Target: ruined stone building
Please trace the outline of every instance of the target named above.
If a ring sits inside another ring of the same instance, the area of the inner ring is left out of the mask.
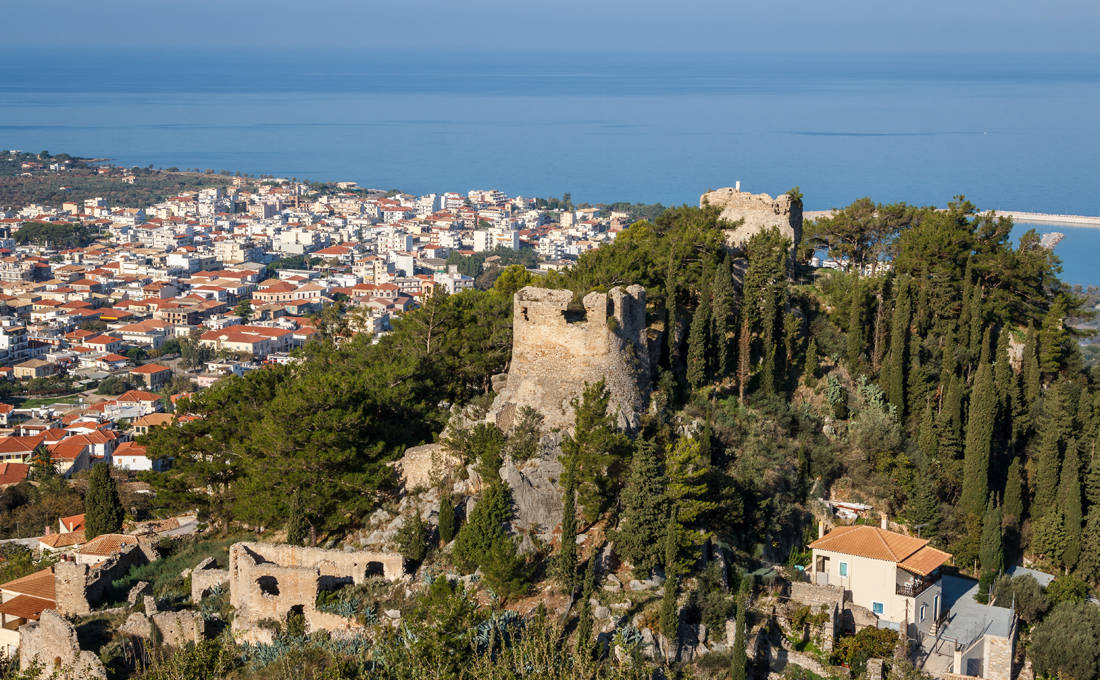
[[[791,241],[792,247],[796,247],[800,241],[802,233],[802,204],[793,200],[789,194],[782,194],[773,199],[769,194],[754,194],[740,191],[739,187],[727,187],[704,193],[700,199],[700,207],[709,205],[721,208],[720,219],[732,222],[742,221],[741,225],[725,232],[727,245],[736,248],[743,246],[754,234],[773,227],[778,228],[781,235]]]
[[[517,411],[526,405],[543,414],[545,428],[570,428],[573,424],[572,400],[581,394],[586,384],[604,380],[610,395],[609,409],[616,417],[620,426],[628,430],[636,428],[648,400],[650,388],[649,354],[646,333],[646,293],[643,287],[635,285],[626,288],[614,287],[607,294],[594,292],[584,296],[583,307],[572,305],[572,291],[525,287],[514,295],[512,358],[507,376],[493,379],[498,394],[489,415],[505,432],[509,429]]]
[[[404,559],[398,554],[375,552],[349,552],[280,544],[241,542],[231,546],[229,553],[229,573],[230,601],[236,611],[231,629],[239,640],[254,642],[271,642],[273,632],[260,622],[285,623],[289,614],[298,613],[304,617],[307,631],[325,630],[333,632],[358,628],[359,624],[354,620],[318,610],[315,602],[320,591],[335,589],[342,585],[363,583],[368,577],[378,575],[393,580],[404,577]]]

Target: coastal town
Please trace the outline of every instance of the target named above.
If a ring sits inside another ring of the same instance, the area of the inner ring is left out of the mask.
[[[291,354],[318,332],[318,314],[333,304],[355,333],[385,334],[392,320],[413,309],[437,288],[451,294],[473,287],[477,271],[523,250],[533,270],[559,269],[611,239],[628,224],[629,214],[592,209],[539,208],[533,200],[492,190],[415,195],[360,190],[353,182],[339,183],[329,192],[286,179],[234,178],[231,184],[181,193],[142,208],[119,207],[97,197],[0,209],[0,376],[47,395],[0,404],[0,424],[8,434],[0,440],[5,480],[24,474],[35,450],[44,445],[63,474],[72,475],[101,460],[128,470],[149,470],[155,465],[129,436],[171,420],[169,405],[229,374],[240,375],[268,364],[296,361]],[[28,228],[87,234],[86,243],[72,248],[49,239],[17,243],[18,235]],[[22,174],[64,176],[69,161],[21,161]],[[131,170],[101,163],[95,172],[125,184],[135,181]],[[474,269],[457,263],[478,257]]]

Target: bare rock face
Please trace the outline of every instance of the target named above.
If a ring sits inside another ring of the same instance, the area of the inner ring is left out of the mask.
[[[503,430],[509,430],[519,409],[529,406],[544,415],[544,429],[569,428],[573,425],[572,400],[580,396],[586,384],[604,380],[610,395],[609,409],[615,416],[620,427],[630,431],[637,427],[650,392],[650,366],[645,319],[645,288],[636,286],[612,288],[607,294],[593,292],[583,298],[583,309],[570,307],[573,297],[571,291],[526,287],[516,293],[514,299],[512,359],[506,379],[494,380],[500,390],[487,416]]]
[[[406,449],[405,453],[398,463],[398,467],[405,489],[410,491],[415,489],[432,487],[436,481],[451,474],[461,463],[460,459],[440,444],[433,443]]]
[[[753,194],[730,187],[726,187],[705,193],[700,197],[700,207],[709,205],[721,208],[720,219],[732,222],[743,220],[742,226],[725,231],[727,245],[732,248],[740,248],[754,235],[760,231],[774,227],[778,228],[782,236],[791,240],[792,246],[797,246],[801,238],[802,230],[802,206],[787,194],[780,195],[773,199],[769,194]]]
[[[545,543],[549,543],[556,528],[562,521],[562,491],[560,485],[563,468],[558,459],[561,453],[561,432],[554,432],[543,436],[540,441],[537,455],[530,460],[517,463],[509,458],[505,460],[499,472],[501,478],[511,491],[515,512],[511,523],[513,531],[520,536],[520,549],[526,551],[534,547],[528,539],[533,535]]]

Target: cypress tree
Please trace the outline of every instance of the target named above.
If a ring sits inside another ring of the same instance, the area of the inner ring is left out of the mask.
[[[117,533],[121,531],[124,517],[124,511],[119,498],[115,481],[110,475],[110,469],[104,461],[94,464],[89,477],[85,500],[85,538],[89,540],[103,534]]]
[[[863,294],[858,280],[854,281],[849,303],[849,311],[847,335],[847,361],[850,372],[854,375],[858,373],[862,364],[864,348],[866,342],[864,334]]]
[[[926,468],[924,473],[914,483],[914,490],[908,501],[906,512],[910,524],[919,531],[921,536],[930,538],[938,535],[942,518],[940,501],[933,488],[932,479]]]
[[[731,653],[731,680],[747,680],[748,675],[748,662],[746,650],[747,628],[747,611],[749,603],[748,580],[743,578],[736,606],[735,631]]]
[[[817,374],[819,367],[818,347],[815,338],[811,337],[807,345],[803,367],[803,372],[804,382],[811,388],[815,386],[817,382]]]
[[[994,388],[991,367],[987,362],[979,366],[975,380],[970,406],[966,432],[962,495],[960,500],[962,508],[973,515],[981,516],[989,490],[989,476],[990,458],[996,408],[996,396]]]
[[[661,563],[661,539],[665,534],[665,523],[667,508],[665,491],[666,479],[653,443],[640,438],[636,444],[629,477],[622,493],[623,510],[619,530],[615,535],[615,549],[619,556],[630,563],[638,574],[647,573]]]
[[[751,377],[751,333],[748,309],[742,312],[742,322],[738,337],[738,379],[739,403],[743,405],[748,383]]]
[[[890,403],[896,408],[899,418],[904,420],[906,411],[906,372],[909,362],[909,340],[911,313],[911,298],[908,278],[904,277],[899,281],[892,320],[890,347],[885,371],[886,375],[887,395]]]
[[[1080,556],[1077,567],[1078,573],[1087,581],[1096,584],[1100,581],[1100,506],[1093,506],[1089,511],[1082,536]]]
[[[1002,329],[999,333],[993,358],[994,374],[994,379],[1000,403],[1007,409],[1011,409],[1011,399],[1014,391],[1015,375],[1012,368],[1009,356],[1009,347],[1008,340],[1010,332],[1006,329]]]
[[[983,518],[980,552],[980,558],[983,576],[989,575],[987,582],[991,582],[992,578],[1000,574],[1004,566],[1004,557],[1002,537],[1002,515],[1001,510],[995,503],[991,496]]]
[[[928,329],[931,315],[930,313],[929,300],[928,270],[927,265],[922,271],[921,277],[917,284],[918,293],[914,316],[914,325],[918,334],[923,337]]]
[[[1066,543],[1062,513],[1060,507],[1055,507],[1039,515],[1034,524],[1032,551],[1059,568],[1064,564],[1063,559]]]
[[[1088,503],[1093,507],[1100,506],[1100,451],[1094,450],[1085,483],[1085,492]]]
[[[983,322],[984,316],[982,302],[982,288],[980,284],[975,284],[972,289],[972,297],[970,305],[969,335],[969,344],[968,348],[970,357],[977,357],[982,350],[980,346],[983,339]]]
[[[736,330],[737,318],[736,314],[737,298],[729,256],[724,254],[715,272],[712,289],[712,307],[711,311],[713,344],[716,357],[716,367],[719,377],[725,377],[734,373],[735,366],[731,350],[731,343]]]
[[[567,594],[572,595],[576,586],[577,568],[578,564],[576,539],[577,529],[575,500],[576,490],[576,472],[575,463],[571,463],[565,472],[565,483],[563,491],[563,517],[561,527],[561,544],[556,563],[557,576],[563,590]]]
[[[665,542],[665,553],[664,557],[665,575],[664,587],[660,614],[660,620],[662,632],[668,641],[667,660],[672,661],[675,657],[678,644],[678,629],[679,615],[677,601],[678,578],[679,524],[674,507],[667,524]]]
[[[688,382],[694,389],[698,389],[705,385],[709,374],[708,359],[712,354],[712,350],[709,335],[711,327],[710,305],[709,294],[704,293],[701,297],[692,319],[688,336],[687,365],[687,376]]]
[[[1080,556],[1083,512],[1082,511],[1078,456],[1076,442],[1071,442],[1067,445],[1064,461],[1062,466],[1059,493],[1059,501],[1063,515],[1065,540],[1064,562],[1068,569],[1076,565]]]
[[[1043,319],[1041,328],[1039,332],[1039,353],[1038,358],[1040,371],[1046,375],[1053,375],[1059,371],[1064,355],[1068,334],[1064,326],[1064,320],[1068,314],[1065,296],[1059,295],[1054,301]]]
[[[439,536],[442,544],[447,544],[454,538],[456,526],[456,515],[452,497],[450,493],[446,493],[441,496],[438,525]]]
[[[917,437],[918,448],[921,452],[929,461],[935,459],[938,453],[938,435],[935,420],[934,411],[932,405],[931,400],[927,400],[922,412]]]
[[[1003,512],[1005,520],[1014,525],[1018,526],[1023,522],[1024,508],[1024,487],[1022,475],[1022,468],[1019,457],[1014,457],[1008,468],[1004,495]]]
[[[939,448],[941,456],[948,459],[958,459],[962,453],[962,387],[961,380],[952,373],[948,380],[939,420]]]
[[[592,634],[594,625],[591,601],[594,589],[596,566],[596,552],[589,560],[586,568],[581,592],[580,609],[578,616],[576,649],[579,656],[586,660],[591,659],[594,649],[593,638]]]
[[[1061,453],[1060,448],[1061,428],[1059,422],[1061,418],[1058,395],[1061,391],[1056,387],[1048,393],[1044,409],[1045,413],[1036,437],[1037,447],[1035,470],[1036,475],[1033,507],[1040,513],[1044,513],[1055,505],[1061,465]]]
[[[874,330],[874,336],[872,345],[871,360],[872,369],[876,372],[880,370],[886,348],[888,329],[887,323],[888,313],[887,300],[890,296],[890,280],[888,276],[882,282],[876,295],[876,308]]]
[[[300,490],[296,489],[291,497],[290,510],[288,514],[287,524],[286,528],[287,532],[287,544],[302,546],[306,545],[307,538],[310,532],[310,528],[303,502],[301,496]]]
[[[1021,376],[1024,402],[1032,408],[1032,414],[1038,413],[1036,409],[1039,399],[1041,388],[1041,377],[1038,358],[1038,346],[1037,333],[1034,327],[1030,325],[1026,338],[1022,357]]]
[[[940,382],[945,385],[951,377],[957,374],[958,361],[957,356],[958,352],[956,340],[956,332],[953,325],[949,325],[944,337],[943,347],[941,361],[941,377]]]

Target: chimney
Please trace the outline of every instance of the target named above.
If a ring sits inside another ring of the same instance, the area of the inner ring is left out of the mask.
[[[817,530],[818,528],[818,537],[819,539],[823,537],[825,533],[824,522],[819,519]]]
[[[882,530],[889,530],[888,518],[886,514],[882,512],[880,520],[880,526]]]

